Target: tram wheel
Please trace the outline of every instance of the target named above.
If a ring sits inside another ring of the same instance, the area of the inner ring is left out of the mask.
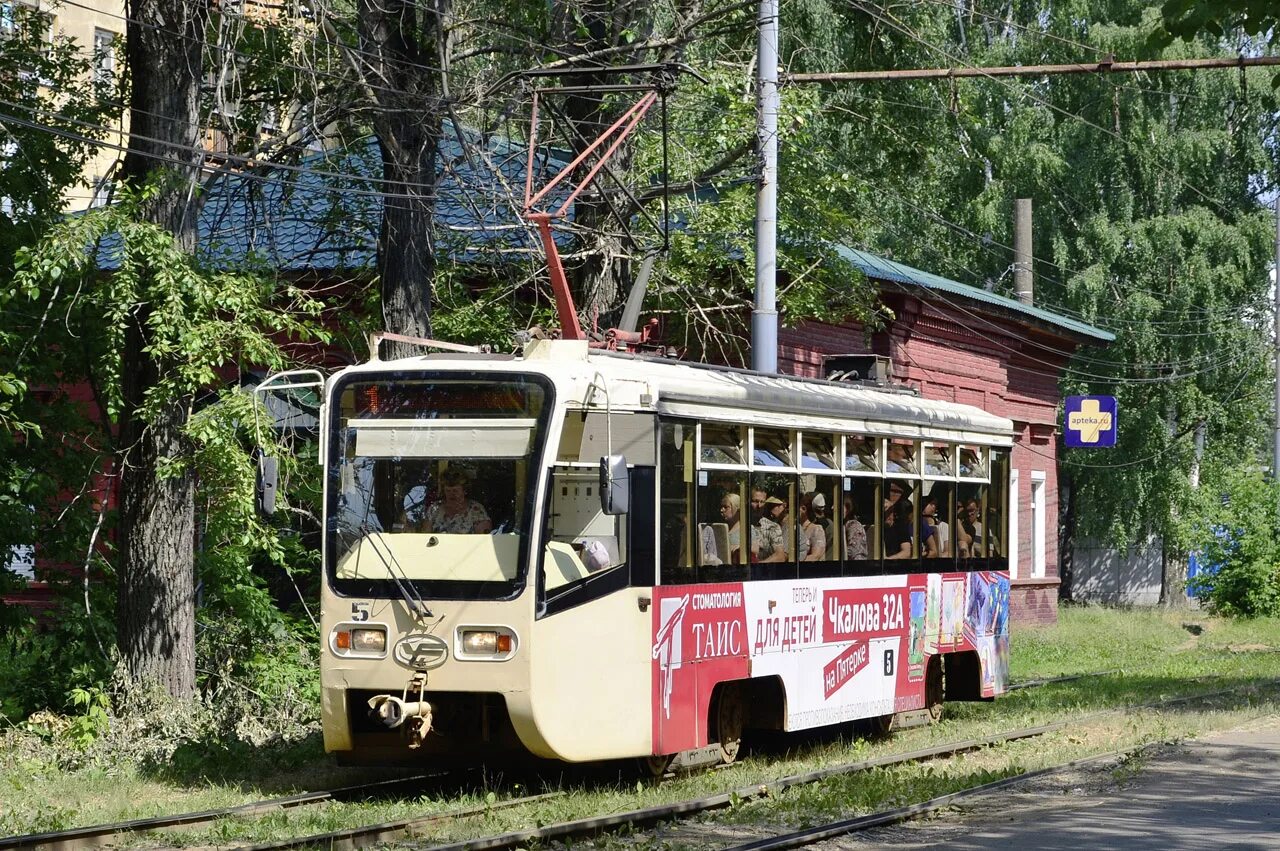
[[[656,779],[661,778],[665,775],[674,759],[675,754],[666,754],[664,755],[653,755],[637,758],[637,763],[642,773],[649,777]]]
[[[715,724],[720,750],[722,764],[732,764],[739,754],[745,722],[746,709],[741,689],[732,683],[722,687],[716,702],[715,713]]]
[[[878,738],[887,737],[893,731],[896,718],[896,713],[887,714],[873,717],[868,720],[871,732],[873,736]]]
[[[941,655],[933,655],[929,661],[926,673],[925,698],[926,708],[929,714],[931,722],[936,722],[942,719],[944,704],[944,685],[943,662]]]

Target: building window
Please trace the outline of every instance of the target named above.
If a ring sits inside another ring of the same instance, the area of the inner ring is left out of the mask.
[[[91,182],[92,184],[93,194],[89,204],[89,208],[94,208],[106,206],[110,201],[113,195],[114,183],[109,177],[105,177],[95,176]]]
[[[1045,486],[1046,478],[1044,471],[1031,471],[1031,482],[1032,544],[1031,574],[1033,578],[1045,577],[1046,568],[1046,544],[1045,540],[1046,530],[1046,490]]]
[[[94,29],[94,62],[93,83],[103,85],[109,85],[114,82],[115,72],[115,45],[116,33],[101,29]]]
[[[9,548],[9,559],[6,566],[9,571],[29,581],[34,581],[35,555],[34,547],[30,545],[14,545]]]

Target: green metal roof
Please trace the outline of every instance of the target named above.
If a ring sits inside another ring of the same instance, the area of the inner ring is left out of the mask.
[[[845,246],[836,246],[837,253],[858,268],[869,278],[920,287],[928,290],[951,294],[968,300],[980,302],[1002,308],[1014,314],[1020,314],[1065,331],[1103,343],[1115,341],[1115,334],[1083,322],[976,287],[967,285],[863,251]]]

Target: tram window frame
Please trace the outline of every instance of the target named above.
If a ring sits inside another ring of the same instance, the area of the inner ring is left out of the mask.
[[[921,461],[920,470],[922,478],[932,480],[952,480],[956,478],[957,465],[956,460],[957,453],[955,445],[949,442],[933,440],[925,440],[920,442]],[[945,466],[934,465],[932,453],[940,450]]]
[[[882,467],[885,478],[919,478],[921,466],[920,440],[909,437],[889,437],[884,440],[884,461]],[[910,447],[906,465],[901,462],[889,459],[894,446],[905,446]],[[890,469],[890,465],[894,465],[898,469]]]
[[[881,542],[882,485],[884,480],[878,476],[853,476],[844,474],[841,483],[841,500],[840,551],[843,576],[857,576],[878,575],[882,573],[880,553]],[[859,499],[870,507],[869,519],[864,522],[856,511],[854,517],[862,527],[865,539],[867,555],[864,559],[851,559],[849,554],[847,525],[849,518],[845,502],[853,502],[856,509]],[[871,494],[854,496],[854,491],[869,488]]]
[[[838,469],[804,469],[797,477],[797,497],[795,519],[795,548],[798,577],[803,578],[837,577],[844,575],[843,560],[843,477]],[[809,520],[821,528],[825,545],[824,556],[819,560],[808,560],[808,553],[801,557],[801,542],[804,534],[802,524],[802,511],[808,497]],[[823,498],[824,506],[821,510],[826,516],[827,523],[822,523],[813,503],[819,493]],[[830,435],[833,445],[839,445],[839,435]]]
[[[925,516],[923,512],[926,504],[932,501],[935,505],[936,528],[939,523],[947,523],[948,536],[947,553],[934,557],[928,557],[922,550],[921,559],[923,571],[930,573],[951,572],[955,570],[957,561],[955,495],[957,488],[955,477],[947,478],[926,476],[922,479],[918,509],[921,544],[924,540]]]
[[[797,457],[801,474],[840,475],[843,456],[843,435],[816,430],[809,431],[797,430]],[[815,446],[822,446],[829,449],[830,464],[822,463],[820,451],[815,450],[813,457],[816,463],[812,466],[805,463],[810,457],[808,444],[811,437]]]
[[[735,423],[716,422],[697,422],[697,448],[695,460],[696,469],[735,469],[746,468],[750,457],[748,427]],[[737,432],[738,440],[736,445],[731,443],[712,443],[709,448],[706,439],[706,432],[709,425],[714,436],[716,429],[725,429],[726,433]],[[720,461],[709,460],[705,457],[708,450],[720,452],[728,460]],[[733,460],[733,456],[736,451],[737,460]]]
[[[798,432],[794,430],[752,426],[748,428],[750,440],[750,449],[748,466],[753,472],[757,470],[767,470],[773,472],[793,472],[798,470],[797,459]],[[774,458],[782,462],[777,464],[761,463],[759,459],[760,454]],[[779,451],[785,453],[785,457],[779,457]],[[782,442],[777,441],[778,436],[783,438]]]
[[[913,566],[917,568],[921,561],[919,518],[919,494],[921,482],[919,476],[885,476],[880,523],[880,529],[882,569],[885,574],[910,573]],[[891,558],[886,548],[889,526],[884,505],[895,487],[900,488],[902,495],[895,503],[906,500],[910,503],[910,509],[906,519],[911,547],[909,555],[898,558]],[[900,570],[898,562],[904,563]]]
[[[987,539],[987,570],[1009,570],[1009,524],[1010,472],[1012,461],[1011,447],[987,447],[989,478],[987,487],[986,522],[984,529]],[[994,511],[996,536],[992,543],[992,515]]]
[[[989,452],[990,446],[971,444],[958,444],[956,453],[958,469],[956,474],[959,479],[970,481],[988,481],[990,468]],[[967,466],[963,463],[966,451],[973,454],[973,462]]]
[[[847,435],[842,435],[843,443],[841,448],[842,466],[842,473],[846,475],[871,477],[878,478],[883,475],[884,463],[884,442],[883,438],[870,435]],[[870,444],[873,450],[871,455],[855,452],[851,447],[852,442],[861,445]],[[861,466],[851,467],[850,462],[856,458]],[[872,467],[866,467],[865,463],[868,458],[872,463]]]
[[[657,497],[659,514],[656,522],[659,538],[655,584],[688,584],[696,579],[695,548],[702,543],[696,536],[697,516],[695,512],[697,483],[697,421],[674,418],[660,418],[656,428],[658,471]],[[678,464],[672,465],[673,456],[679,458]],[[674,495],[678,487],[680,495]]]

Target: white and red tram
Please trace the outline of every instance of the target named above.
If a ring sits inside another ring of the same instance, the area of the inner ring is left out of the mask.
[[[732,759],[746,728],[797,730],[862,718],[927,717],[946,699],[981,699],[1006,687],[1008,591],[1006,543],[1011,422],[977,409],[859,385],[775,376],[589,350],[583,341],[535,341],[519,356],[447,354],[353,366],[329,379],[323,411],[325,483],[322,690],[325,748],[350,761],[398,761],[521,749],[570,762],[644,756],[654,764]]]

